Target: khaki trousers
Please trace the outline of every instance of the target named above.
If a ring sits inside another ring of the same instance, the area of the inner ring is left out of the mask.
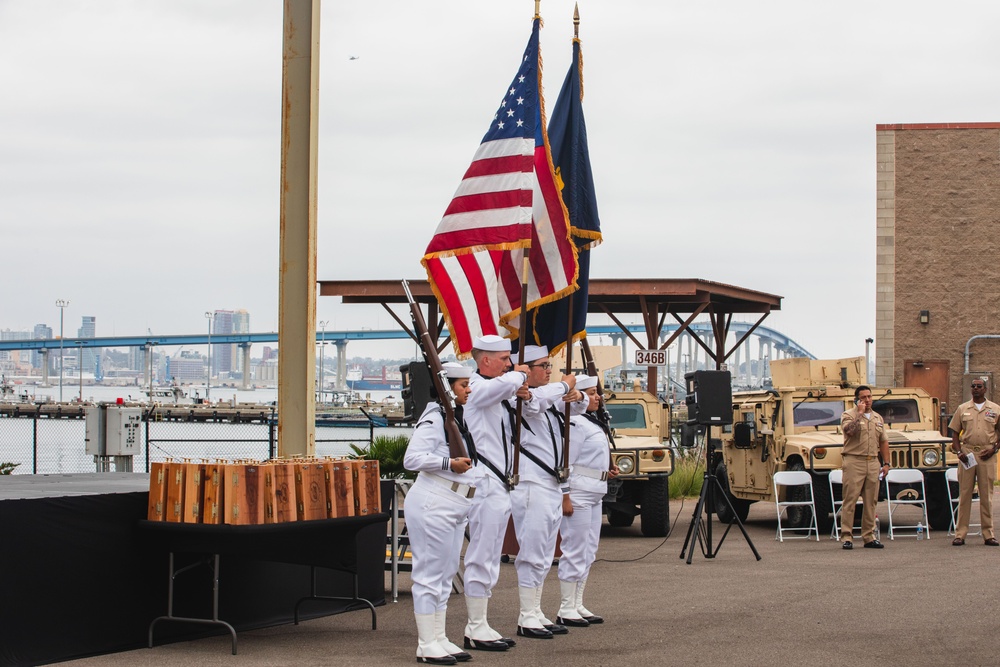
[[[875,539],[874,533],[875,517],[879,482],[878,477],[880,469],[877,457],[850,455],[843,455],[843,504],[841,514],[841,540],[852,541],[856,503],[859,495],[864,502],[861,527],[863,541],[867,543]]]
[[[995,537],[994,533],[992,515],[992,494],[994,483],[997,478],[997,468],[996,457],[992,457],[985,462],[978,458],[978,454],[971,448],[963,446],[963,452],[977,457],[977,465],[967,471],[962,465],[957,466],[960,493],[958,513],[956,528],[956,538],[965,539],[969,529],[973,488],[978,483],[980,499],[980,514],[983,540]]]

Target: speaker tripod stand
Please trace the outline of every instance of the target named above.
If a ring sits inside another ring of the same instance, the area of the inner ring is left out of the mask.
[[[706,449],[706,466],[700,495],[679,558],[686,558],[686,563],[691,564],[696,542],[700,545],[703,555],[707,558],[714,558],[717,554],[734,524],[738,526],[757,561],[761,560],[761,556],[756,549],[742,522],[737,515],[724,489],[715,474],[712,464],[714,457],[714,445],[711,438],[706,435],[708,442]],[[717,544],[713,548],[712,516],[715,512],[717,497],[721,499],[729,508],[733,522],[728,524]]]

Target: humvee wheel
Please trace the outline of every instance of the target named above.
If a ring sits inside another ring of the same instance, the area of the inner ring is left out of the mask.
[[[729,508],[722,499],[716,499],[715,504],[716,514],[720,522],[725,523],[733,523],[735,518],[738,518],[741,523],[747,520],[751,502],[743,499],[735,498],[730,491],[728,475],[727,469],[725,465],[720,463],[715,470],[715,474],[726,496],[732,505],[735,515],[731,513]]]
[[[665,537],[669,530],[669,500],[668,477],[651,477],[643,485],[640,510],[641,518],[641,533],[647,537]]]
[[[621,527],[619,528],[629,527],[634,524],[635,515],[629,513],[611,509],[608,510],[608,523],[613,527]]]
[[[790,506],[786,508],[786,520],[782,522],[790,528],[806,528],[811,525],[812,513],[808,507],[800,506]],[[791,486],[786,489],[787,499],[795,501],[804,501],[808,500],[808,492],[804,486]],[[804,466],[801,462],[797,461],[788,466],[786,470],[795,471],[804,471]]]

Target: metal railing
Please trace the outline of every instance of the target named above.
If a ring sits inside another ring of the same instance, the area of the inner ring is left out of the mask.
[[[143,409],[140,454],[134,457],[131,468],[136,472],[148,472],[152,462],[174,459],[245,459],[266,460],[277,456],[277,416],[272,408],[257,416],[237,422],[224,421],[185,421],[157,419],[156,412]],[[86,425],[82,415],[50,416],[36,411],[32,413],[0,417],[0,462],[17,464],[12,474],[57,474],[95,472],[95,458],[85,452]],[[371,420],[367,428],[317,427],[316,456],[339,456],[351,453],[350,444],[367,447],[381,430],[398,432],[400,428],[380,425]]]

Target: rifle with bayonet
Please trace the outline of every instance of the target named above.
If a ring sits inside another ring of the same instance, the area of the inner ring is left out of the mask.
[[[611,428],[611,416],[606,407],[603,390],[603,384],[600,377],[592,351],[586,338],[582,339],[582,348],[587,368],[587,374],[593,376],[597,376],[597,389],[599,400],[599,406],[597,412],[597,417],[603,428],[609,440],[611,447],[615,449],[615,444],[613,434]]]
[[[407,300],[409,304],[412,323],[426,363],[429,369],[432,382],[445,414],[445,422],[444,426],[451,458],[469,458],[462,435],[455,416],[455,402],[456,398],[439,357],[435,343],[431,337],[420,307],[414,300],[407,281],[403,279],[402,283]]]

